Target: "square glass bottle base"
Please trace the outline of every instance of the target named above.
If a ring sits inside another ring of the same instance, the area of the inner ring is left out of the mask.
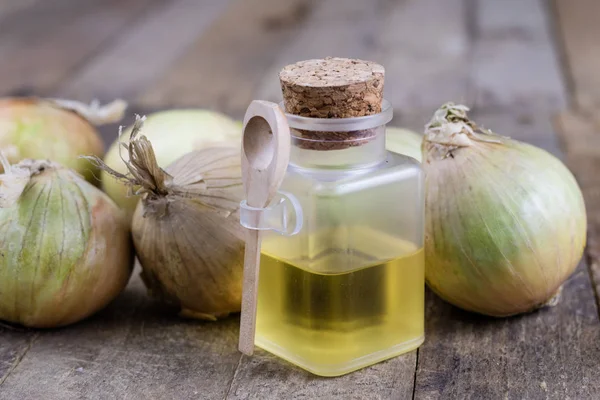
[[[327,377],[334,377],[343,375],[400,355],[417,349],[424,341],[424,336],[411,340],[352,360],[339,363],[334,362],[330,363],[323,361],[316,363],[310,359],[305,358],[301,355],[293,353],[261,337],[257,337],[255,344],[259,347],[303,369],[316,375]],[[328,356],[328,352],[318,348],[317,352],[322,352],[320,358],[327,360]],[[334,355],[333,360],[336,360]]]
[[[323,376],[338,376],[415,349],[423,342],[424,328],[424,292],[423,249],[409,248],[403,256],[385,261],[377,261],[370,265],[366,262],[360,262],[366,267],[338,273],[321,273],[301,268],[265,253],[261,257],[256,333],[256,345],[315,374]],[[346,253],[332,251],[318,259],[321,263],[313,262],[313,267],[322,269],[349,265]],[[358,260],[358,252],[354,250],[354,260]]]

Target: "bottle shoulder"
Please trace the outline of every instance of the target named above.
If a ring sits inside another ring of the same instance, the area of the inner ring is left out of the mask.
[[[378,164],[369,168],[353,169],[303,169],[290,166],[282,184],[282,189],[294,192],[310,192],[323,195],[342,195],[353,192],[374,189],[380,186],[387,186],[394,183],[403,184],[413,181],[418,184],[422,178],[422,171],[420,163],[411,157],[394,153],[388,152],[385,160]]]

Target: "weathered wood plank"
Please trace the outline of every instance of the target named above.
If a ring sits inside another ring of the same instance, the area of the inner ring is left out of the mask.
[[[426,342],[419,354],[416,394],[415,399],[591,399],[596,399],[600,389],[597,362],[600,352],[598,337],[598,321],[587,272],[583,264],[565,286],[563,298],[557,307],[538,311],[532,314],[508,319],[491,319],[464,312],[443,302],[432,294],[428,297],[427,306],[428,318],[426,326],[427,335]]]
[[[228,395],[227,399],[245,400],[296,399],[351,400],[402,400],[411,398],[414,378],[415,360],[415,352],[386,361],[342,377],[334,378],[320,378],[310,374],[263,351],[259,351],[250,358],[243,357]]]
[[[6,1],[0,2],[0,23],[4,19],[14,16],[18,12],[26,11],[37,4],[43,0],[21,0],[19,1]]]
[[[170,72],[147,91],[140,96],[139,102],[146,107],[167,106],[196,106],[217,109],[237,117],[242,116],[265,69],[271,65],[277,54],[294,34],[309,12],[311,1],[307,0],[250,0],[234,2],[221,16],[200,38]]]
[[[600,14],[600,2],[593,0],[554,0],[555,10],[560,40],[563,45],[563,51],[568,72],[573,91],[573,100],[576,106],[590,111],[600,108],[600,57],[600,27],[597,21]]]
[[[600,308],[600,201],[598,172],[600,165],[600,119],[597,115],[597,111],[600,107],[600,78],[598,72],[600,68],[600,28],[595,21],[600,13],[600,3],[586,0],[571,2],[554,0],[554,9],[557,22],[559,41],[562,46],[568,76],[572,91],[572,111],[564,112],[557,116],[556,125],[566,152],[567,161],[580,183],[585,198],[588,215],[588,244],[587,251],[590,273],[595,286],[596,301]]]
[[[279,72],[284,66],[301,60],[321,58],[332,56],[375,60],[381,28],[380,19],[384,18],[389,8],[389,3],[385,0],[379,0],[367,2],[359,0],[325,0],[315,4],[310,15],[302,26],[302,28],[278,54],[276,59],[271,66],[265,70],[255,93],[255,98],[272,101],[279,102],[282,97],[278,77]]]
[[[58,96],[88,101],[95,98],[106,101],[119,97],[132,98],[149,86],[169,68],[174,61],[183,55],[186,51],[228,5],[230,1],[194,0],[179,0],[161,4],[147,12],[122,33],[116,43],[87,61],[85,66],[71,76],[58,92]]]
[[[12,371],[19,363],[27,352],[35,336],[35,332],[19,328],[14,328],[8,325],[4,326],[0,325],[0,391],[4,381]]]
[[[474,7],[474,43],[472,59],[472,73],[470,80],[474,98],[472,106],[482,109],[501,108],[519,110],[526,108],[533,110],[554,110],[565,108],[566,98],[558,58],[552,43],[546,11],[545,2],[541,0],[507,0],[499,2],[494,0],[478,0]]]
[[[3,23],[0,29],[1,38],[6,38],[0,45],[0,58],[4,60],[0,65],[0,93],[5,95],[17,91],[32,92],[45,95],[50,94],[61,81],[69,78],[71,72],[102,46],[118,36],[119,31],[148,7],[162,0],[100,0],[74,1],[58,0],[39,4],[25,13],[19,13],[12,19]]]
[[[588,216],[588,235],[587,250],[589,269],[595,289],[597,305],[600,309],[600,172],[600,119],[594,121],[580,113],[567,111],[558,115],[556,119],[556,126],[565,149],[567,164],[575,175],[581,187],[586,204],[586,209]]]
[[[531,113],[525,108],[519,111],[513,110],[502,112],[492,111],[488,112],[476,111],[475,117],[479,116],[479,123],[486,128],[492,129],[496,133],[529,143],[544,149],[548,151],[558,158],[563,159],[564,155],[561,149],[559,139],[555,132],[552,122],[551,114],[547,113]]]
[[[205,323],[180,319],[170,310],[165,309],[149,300],[136,271],[135,276],[126,291],[108,308],[86,321],[64,329],[41,332],[39,337],[23,359],[8,377],[0,388],[0,400],[70,399],[182,399],[224,399],[240,357],[237,347],[238,319],[234,317],[217,323]]]
[[[398,115],[409,114],[423,110],[432,112],[443,103],[450,100],[465,102],[467,93],[467,79],[469,72],[469,57],[471,45],[467,23],[467,6],[465,0],[408,0],[406,1],[390,3],[391,7],[381,21],[381,34],[379,38],[376,59],[386,67],[385,96],[394,105]]]
[[[336,56],[371,59],[382,63],[386,68],[385,96],[396,108],[395,124],[408,122],[421,132],[425,121],[423,117],[447,100],[465,101],[467,93],[466,81],[469,70],[469,52],[470,45],[466,23],[466,9],[464,0],[453,0],[441,2],[437,0],[409,0],[401,2],[375,1],[367,3],[359,1],[330,1],[318,2],[302,29],[279,54],[275,62],[263,75],[254,97],[274,101],[280,101],[281,95],[277,74],[284,65],[303,59]],[[427,26],[427,29],[415,29],[418,20],[418,26]]]

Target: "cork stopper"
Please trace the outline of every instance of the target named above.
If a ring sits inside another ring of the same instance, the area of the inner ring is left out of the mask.
[[[384,77],[384,67],[373,62],[354,59],[338,58],[326,58],[301,61],[283,68],[279,75],[283,96],[285,111],[288,113],[311,118],[344,118],[365,116],[380,113],[382,108]],[[301,130],[292,130],[294,135],[317,142],[300,143],[300,147],[322,150],[330,150],[362,145],[376,134],[373,130],[346,132],[321,132]]]

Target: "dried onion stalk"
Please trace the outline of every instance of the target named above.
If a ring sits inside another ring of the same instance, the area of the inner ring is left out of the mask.
[[[240,147],[242,129],[239,123],[225,115],[214,111],[203,109],[172,109],[158,112],[148,115],[144,123],[144,136],[152,142],[154,152],[159,166],[166,167],[177,159],[191,151],[198,150],[209,147],[220,146],[226,143],[230,143],[235,147]],[[128,187],[105,171],[101,171],[102,188],[116,203],[126,211],[130,220],[140,199],[136,196],[128,196]],[[126,173],[127,169],[121,158],[128,159],[128,154],[119,151],[119,142],[126,142],[132,128],[130,126],[122,136],[111,145],[104,158],[104,162],[112,169],[122,174]]]

